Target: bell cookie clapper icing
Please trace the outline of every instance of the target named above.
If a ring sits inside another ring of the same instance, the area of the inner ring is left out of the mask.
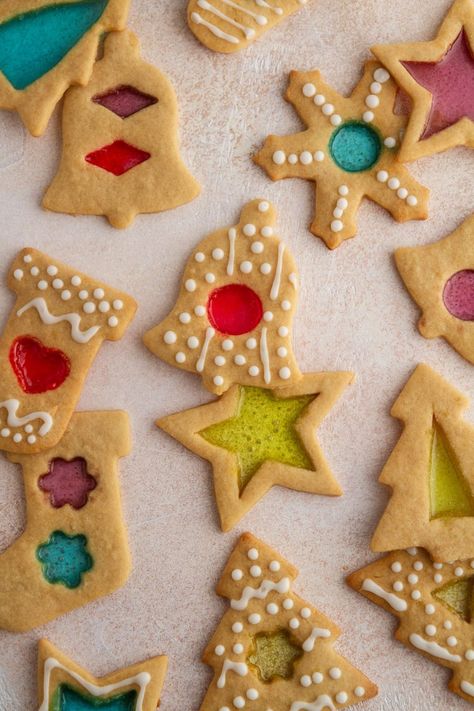
[[[0,555],[0,628],[15,632],[27,631],[112,592],[124,584],[130,572],[130,557],[121,504],[118,476],[118,458],[126,456],[130,449],[130,430],[127,414],[120,411],[75,412],[59,444],[39,454],[8,454],[8,459],[22,467],[26,504],[26,527],[21,536]]]
[[[203,661],[213,669],[214,677],[199,711],[214,711],[218,709],[271,709],[275,711],[334,711],[365,701],[377,695],[377,687],[333,648],[340,632],[337,626],[310,604],[292,592],[292,586],[298,571],[274,550],[247,532],[239,540],[225,568],[216,592],[231,603],[204,652]]]
[[[297,383],[302,377],[292,350],[292,324],[298,293],[298,276],[295,262],[288,248],[275,234],[276,212],[267,200],[254,200],[243,208],[238,224],[217,231],[202,240],[194,250],[186,265],[178,299],[170,314],[159,324],[145,334],[144,342],[151,352],[176,367],[201,375],[204,386],[214,393],[221,394],[235,384],[273,389]]]
[[[373,53],[388,69],[401,89],[410,99],[410,114],[400,151],[400,160],[407,161],[430,155],[458,146],[474,147],[474,6],[471,0],[455,0],[445,17],[434,40],[388,45],[378,45],[372,48]]]
[[[16,301],[5,326],[0,342],[1,377],[0,382],[0,450],[19,453],[32,454],[54,446],[61,438],[72,415],[88,371],[104,339],[117,340],[123,336],[136,310],[136,302],[128,295],[90,277],[34,249],[27,248],[21,251],[13,263],[8,276],[8,286],[16,293]]]
[[[257,39],[288,16],[307,4],[308,0],[189,0],[187,14],[189,27],[198,40],[210,50],[225,53],[232,53],[246,48]]]
[[[268,174],[272,180],[296,177],[316,182],[316,216],[309,230],[322,239],[331,250],[357,233],[356,216],[362,199],[366,197],[383,207],[399,222],[427,219],[428,190],[415,181],[399,160],[398,152],[406,118],[394,113],[397,86],[388,71],[375,62],[370,61],[365,64],[363,76],[349,97],[343,97],[324,81],[319,71],[302,72],[292,71],[286,96],[308,128],[302,132],[286,136],[269,136],[254,159]]]
[[[63,0],[59,3],[37,0],[4,0],[0,7],[0,108],[17,111],[29,132],[35,136],[43,134],[56,105],[69,87],[74,84],[86,85],[91,75],[100,39],[103,33],[125,28],[130,0]]]

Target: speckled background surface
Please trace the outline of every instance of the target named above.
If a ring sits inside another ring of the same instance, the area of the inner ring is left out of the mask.
[[[24,635],[0,633],[0,711],[23,711],[36,707],[36,641],[44,635],[98,676],[158,652],[170,655],[170,667],[162,699],[162,711],[197,709],[212,675],[199,658],[226,605],[214,595],[214,586],[240,531],[250,530],[278,549],[301,570],[295,589],[340,624],[344,631],[336,647],[380,685],[379,697],[359,707],[372,711],[455,711],[469,706],[446,690],[448,672],[392,641],[395,619],[345,586],[344,574],[373,559],[367,544],[389,494],[376,479],[401,430],[388,414],[391,404],[417,362],[426,361],[474,398],[473,369],[442,341],[424,341],[415,329],[417,311],[398,278],[391,255],[397,246],[429,243],[451,232],[472,209],[472,155],[461,149],[419,161],[411,167],[414,175],[432,189],[430,221],[399,226],[384,211],[367,201],[360,211],[358,237],[332,253],[306,230],[313,211],[313,185],[295,180],[273,183],[248,159],[269,132],[284,134],[301,128],[298,118],[282,97],[289,70],[320,68],[337,89],[346,92],[355,84],[371,43],[431,38],[449,4],[449,0],[358,0],[316,0],[244,52],[230,57],[212,54],[196,42],[185,24],[185,0],[133,0],[129,25],[141,38],[144,57],[169,74],[180,103],[182,151],[186,162],[203,186],[202,196],[189,205],[161,215],[139,217],[128,231],[115,231],[101,218],[75,218],[44,213],[38,205],[59,158],[58,112],[42,140],[26,137],[16,116],[0,112],[0,261],[3,275],[18,248],[31,245],[133,294],[141,307],[125,338],[119,344],[105,343],[91,369],[79,408],[124,408],[130,412],[134,434],[133,452],[121,465],[123,500],[134,564],[130,579],[121,591]],[[208,232],[235,221],[244,201],[265,196],[279,207],[281,236],[288,242],[299,263],[302,285],[295,329],[295,350],[303,370],[354,369],[358,378],[320,429],[321,442],[346,495],[336,501],[275,488],[229,535],[220,533],[208,466],[152,425],[158,416],[210,400],[197,377],[173,369],[154,358],[141,344],[141,334],[163,317],[174,302],[181,270],[190,250]],[[20,472],[2,460],[0,495],[0,549],[6,548],[20,534],[25,518]],[[2,324],[14,299],[2,283],[0,290]]]

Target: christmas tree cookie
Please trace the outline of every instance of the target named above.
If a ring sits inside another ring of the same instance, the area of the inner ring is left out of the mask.
[[[306,492],[327,495],[340,495],[342,492],[317,442],[315,430],[354,377],[350,372],[305,374],[297,384],[275,390],[236,385],[232,386],[221,398],[212,403],[157,420],[157,425],[191,450],[209,461],[213,467],[214,487],[222,529],[228,532],[260,500],[274,484]]]
[[[29,630],[112,592],[126,582],[130,569],[130,559],[121,506],[117,467],[117,460],[130,452],[130,439],[128,418],[125,412],[82,412],[74,414],[60,443],[45,452],[33,455],[9,454],[8,459],[22,466],[26,501],[26,528],[22,534],[0,557],[0,628],[16,632]]]
[[[186,266],[178,299],[171,313],[158,325],[145,334],[144,342],[153,353],[174,366],[201,375],[206,388],[217,394],[223,393],[235,383],[245,386],[264,387],[272,389],[296,383],[302,377],[292,351],[291,332],[298,291],[298,280],[295,262],[288,248],[275,234],[276,211],[268,201],[255,200],[244,207],[237,225],[219,230],[202,240],[192,254]]]
[[[279,23],[287,16],[295,12],[308,2],[307,0],[190,0],[187,13],[189,27],[198,40],[211,50],[226,53],[231,53],[245,48],[266,32]]]
[[[167,669],[167,657],[161,656],[149,659],[120,670],[98,679],[70,659],[45,638],[39,641],[38,668],[38,683],[39,711],[137,711],[155,711],[160,704],[160,697]]]
[[[376,46],[371,50],[386,66],[402,89],[411,99],[412,109],[400,151],[400,160],[405,161],[436,153],[460,145],[474,147],[474,6],[472,0],[456,0],[445,17],[435,39],[430,41]]]
[[[247,532],[241,537],[225,568],[217,589],[218,594],[230,600],[230,608],[225,614],[204,653],[203,661],[214,669],[214,678],[199,711],[251,708],[278,711],[335,711],[371,698],[377,694],[377,687],[334,649],[334,643],[340,633],[339,629],[326,617],[291,591],[291,584],[297,576],[297,570],[276,552]]]
[[[363,198],[367,197],[383,207],[399,222],[427,217],[428,191],[416,182],[398,159],[398,152],[406,118],[395,114],[394,109],[397,87],[389,73],[376,62],[367,62],[362,78],[349,98],[344,98],[327,85],[318,71],[291,73],[289,87],[285,97],[293,106],[308,127],[305,131],[288,136],[269,136],[254,159],[273,180],[295,177],[316,182],[316,217],[310,229],[332,249],[356,234],[356,214]]]
[[[60,4],[42,0],[3,0],[0,9],[0,108],[17,111],[28,130],[35,136],[42,134],[57,103],[69,87],[74,84],[86,85],[91,74],[100,38],[104,32],[124,29],[130,0],[61,0]]]
[[[130,31],[110,34],[106,39],[103,59],[96,63],[91,80],[87,86],[71,89],[65,99],[63,113],[63,153],[58,173],[45,194],[43,205],[49,210],[71,214],[105,215],[113,226],[119,228],[127,227],[138,213],[153,213],[175,208],[194,199],[201,189],[180,159],[177,133],[178,111],[176,96],[167,78],[156,68],[144,62],[140,57],[138,40]]]
[[[472,216],[450,235],[434,243],[424,246],[398,249],[395,254],[396,265],[409,292],[422,311],[422,316],[419,322],[420,333],[427,338],[444,337],[467,361],[474,363],[474,217]]]

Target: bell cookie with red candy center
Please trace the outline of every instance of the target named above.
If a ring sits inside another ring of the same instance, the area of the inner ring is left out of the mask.
[[[275,209],[266,200],[255,200],[244,207],[238,224],[229,228],[221,229],[202,240],[188,261],[178,299],[171,313],[158,325],[145,334],[144,342],[153,353],[172,365],[201,375],[205,386],[216,394],[224,393],[233,383],[274,389],[291,384],[302,377],[293,353],[291,338],[292,321],[297,299],[298,280],[295,262],[287,247],[274,233]]]
[[[122,337],[136,310],[136,303],[130,296],[61,263],[34,249],[27,248],[20,252],[9,271],[8,286],[18,295],[0,340],[1,377],[0,382],[0,450],[31,454],[54,446],[61,438],[72,414],[88,370],[103,340],[117,340]]]

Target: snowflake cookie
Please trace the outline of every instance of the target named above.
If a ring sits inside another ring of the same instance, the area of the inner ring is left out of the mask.
[[[15,632],[23,632],[43,624],[112,592],[124,584],[130,572],[130,557],[121,507],[117,465],[118,458],[127,455],[130,449],[130,435],[128,417],[125,412],[97,412],[74,413],[59,444],[39,454],[8,454],[8,460],[22,466],[25,491],[27,517],[25,531],[0,557],[0,628]]]
[[[187,13],[189,27],[198,40],[207,47],[212,50],[225,53],[231,53],[245,48],[285,18],[307,4],[308,0],[190,0]]]
[[[130,0],[63,0],[59,3],[53,3],[46,0],[4,0],[0,7],[0,108],[16,110],[30,133],[37,136],[44,132],[55,106],[69,87],[74,84],[86,85],[91,75],[100,38],[104,32],[124,29]]]
[[[213,468],[214,486],[222,530],[228,531],[275,485],[316,494],[339,496],[342,492],[319,446],[316,436],[316,429],[353,378],[353,373],[337,372],[305,374],[297,384],[272,390],[234,385],[218,401],[159,419],[157,425],[192,451],[208,460]]]
[[[221,229],[202,240],[188,261],[177,303],[170,314],[158,325],[145,334],[144,343],[154,354],[173,365],[201,375],[205,386],[214,393],[221,394],[234,384],[273,388],[289,385],[302,378],[292,350],[291,335],[292,322],[297,300],[298,280],[295,262],[287,247],[274,233],[276,216],[273,206],[265,200],[256,200],[244,206],[238,225]]]
[[[83,382],[99,348],[104,340],[118,340],[123,336],[136,310],[136,303],[130,296],[90,277],[34,249],[26,248],[19,253],[9,272],[8,285],[16,294],[17,298],[0,340],[0,450],[31,454],[52,447],[61,439],[81,392]]]
[[[397,550],[367,566],[349,576],[348,583],[352,588],[399,618],[400,622],[394,636],[412,651],[417,651],[430,660],[453,671],[448,685],[449,689],[474,704],[474,657],[472,609],[474,577],[474,559],[463,560],[447,563],[434,563],[423,549],[410,548],[406,550]],[[435,703],[432,697],[433,708],[442,708]]]
[[[456,146],[464,145],[474,149],[474,5],[472,0],[456,0],[443,20],[436,38],[432,41],[376,46],[371,50],[389,70],[399,85],[411,100],[412,108],[400,151],[400,160],[405,161],[440,152]]]
[[[340,633],[338,627],[316,609],[292,592],[291,587],[298,571],[281,556],[251,534],[247,533],[241,537],[226,566],[217,588],[217,594],[230,600],[230,609],[226,612],[205,651],[203,661],[214,669],[214,677],[199,711],[215,711],[219,709],[271,709],[275,711],[334,711],[369,699],[377,695],[377,687],[334,649],[334,644]]]
[[[109,34],[105,42],[103,59],[96,63],[90,83],[85,87],[77,87],[70,90],[65,97],[63,113],[63,154],[58,172],[44,197],[43,206],[52,211],[72,214],[105,215],[113,226],[119,228],[127,227],[138,213],[153,213],[175,208],[194,199],[201,189],[180,159],[177,135],[178,108],[175,93],[167,78],[155,67],[144,62],[139,55],[139,42],[130,31]]]
[[[395,259],[398,270],[409,292],[423,312],[418,324],[421,335],[428,338],[442,337],[467,360],[474,364],[474,214],[450,235],[432,244],[410,248],[400,248],[395,253]]]
[[[384,467],[379,480],[392,489],[392,496],[374,534],[371,545],[374,551],[385,551],[416,546],[426,548],[437,562],[474,556],[474,426],[463,420],[462,415],[469,403],[465,397],[427,365],[418,365],[391,409],[391,414],[404,423],[403,433]]]
[[[310,229],[317,236],[321,237],[332,250],[356,234],[356,213],[363,198],[367,197],[383,207],[399,222],[414,219],[427,219],[428,190],[415,181],[404,166],[398,162],[398,149],[406,118],[394,114],[394,105],[397,89],[389,73],[375,62],[367,62],[363,76],[349,98],[342,97],[323,81],[320,71],[292,72],[286,98],[294,107],[308,127],[306,131],[288,136],[269,136],[254,159],[275,180],[293,177],[316,181],[316,217]]]
[[[164,656],[155,657],[114,672],[99,679],[95,677],[70,659],[45,638],[39,641],[38,660],[38,685],[39,711],[71,711],[75,710],[112,711],[155,711],[160,704],[160,697],[167,669],[168,659]]]

